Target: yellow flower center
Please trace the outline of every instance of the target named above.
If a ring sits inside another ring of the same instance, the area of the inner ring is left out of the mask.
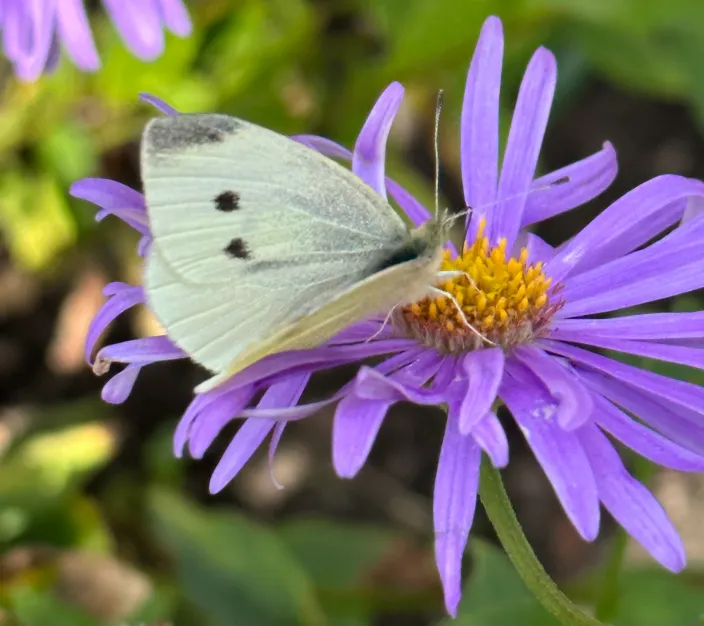
[[[544,275],[542,262],[528,265],[528,250],[523,247],[518,257],[507,258],[506,250],[507,242],[503,238],[496,247],[490,248],[488,239],[483,234],[485,224],[482,220],[475,242],[470,246],[465,245],[462,255],[453,259],[447,250],[440,270],[463,272],[437,286],[455,299],[443,296],[429,297],[400,309],[393,317],[394,326],[406,335],[414,337],[426,345],[445,353],[462,352],[497,346],[507,349],[527,342],[541,334],[547,327],[553,315],[563,304],[556,296],[558,289],[552,286],[552,280]],[[458,311],[457,304],[462,308],[462,314]]]

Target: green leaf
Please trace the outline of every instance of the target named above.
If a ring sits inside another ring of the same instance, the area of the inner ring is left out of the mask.
[[[543,608],[522,582],[508,558],[501,550],[481,540],[475,538],[470,541],[470,549],[473,559],[473,571],[463,591],[463,596],[456,620],[445,619],[441,622],[441,626],[506,626],[510,624],[519,624],[523,626],[558,626],[559,622]]]
[[[206,510],[184,500],[175,494],[160,490],[152,492],[150,506],[156,536],[162,540],[175,559],[181,584],[189,600],[201,610],[205,619],[214,626],[310,626],[324,624],[325,620],[309,579],[290,553],[272,531],[249,520],[237,513]]]
[[[22,626],[99,626],[97,620],[74,607],[64,603],[58,599],[48,590],[38,590],[28,586],[24,585],[11,590],[9,603],[12,611]]]
[[[704,615],[704,597],[701,589],[688,585],[683,577],[674,575],[662,569],[649,569],[622,573],[617,611],[613,621],[616,626],[693,626],[700,623]]]

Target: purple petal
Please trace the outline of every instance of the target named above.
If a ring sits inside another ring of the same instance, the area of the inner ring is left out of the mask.
[[[503,468],[508,464],[509,456],[509,450],[508,441],[504,430],[497,417],[493,412],[489,412],[476,424],[472,430],[471,435],[474,440],[489,457],[493,465],[498,468]]]
[[[681,221],[682,224],[692,219],[702,216],[704,213],[704,198],[700,196],[694,196],[687,199],[684,212]]]
[[[384,174],[386,143],[393,121],[403,100],[404,88],[400,83],[394,82],[389,85],[377,100],[357,138],[353,155],[352,166],[352,171],[377,192],[382,198],[386,198],[385,178]]]
[[[496,397],[503,376],[504,362],[504,354],[501,348],[482,350],[467,354],[461,361],[461,366],[467,377],[467,388],[459,410],[459,429],[462,435],[467,435],[480,420],[489,412]]]
[[[641,390],[636,390],[629,386],[606,376],[580,369],[579,374],[581,379],[594,391],[602,395],[631,413],[650,426],[663,434],[678,445],[699,455],[704,457],[704,428],[700,414],[680,407],[676,407],[669,403],[665,404],[649,394]]]
[[[85,71],[97,71],[101,65],[86,13],[83,0],[60,0],[57,4],[57,30],[62,45],[76,66]]]
[[[163,114],[171,116],[179,115],[179,112],[164,101],[156,96],[142,91],[139,95],[139,100],[151,105]]]
[[[285,422],[278,422],[273,431],[268,453],[268,466],[271,482],[278,489],[283,489],[284,487],[277,479],[275,475],[274,466],[275,454],[287,423]]]
[[[527,263],[530,265],[539,262],[545,263],[551,259],[555,253],[555,249],[538,236],[527,231],[521,231],[517,237],[514,246],[514,252],[513,256],[517,257],[520,256],[520,252],[524,247],[528,252]]]
[[[686,293],[704,286],[704,273],[700,272],[704,258],[704,251],[698,241],[685,245],[676,245],[651,246],[605,264],[566,280],[561,296],[566,302],[560,312],[560,317],[573,317],[616,310]]]
[[[2,24],[4,49],[6,56],[13,62],[15,71],[20,79],[29,82],[34,81],[40,76],[46,67],[52,45],[56,15],[55,2],[35,2],[11,2],[5,4]]]
[[[557,359],[532,346],[523,346],[515,350],[514,354],[545,386],[550,394],[557,402],[556,420],[560,427],[566,430],[573,430],[580,427],[589,420],[593,408],[591,395],[572,372],[559,363]]]
[[[594,418],[599,425],[617,439],[640,455],[662,466],[682,471],[704,471],[704,456],[697,454],[685,449],[641,424],[628,416],[600,395],[594,394],[595,409]]]
[[[220,395],[212,402],[202,408],[192,425],[188,439],[190,456],[195,459],[201,459],[212,443],[225,426],[238,417],[241,411],[247,406],[255,392],[254,386],[247,386]]]
[[[500,390],[500,395],[511,412],[553,487],[567,515],[582,537],[588,541],[594,540],[598,533],[600,513],[596,486],[588,459],[575,432],[564,431],[553,421],[557,408],[535,377],[522,366],[514,362],[507,363],[507,370],[514,380],[505,380]]]
[[[351,161],[353,157],[352,151],[329,139],[313,135],[302,134],[290,136],[292,139],[317,151],[329,157]]]
[[[506,238],[510,249],[520,229],[528,191],[532,183],[553,99],[557,74],[556,60],[551,52],[544,48],[539,48],[534,54],[530,61],[521,85],[512,121],[500,175],[497,196],[500,202],[494,207],[489,236],[490,243],[496,244],[502,238]]]
[[[521,226],[522,228],[568,211],[589,201],[603,192],[615,179],[618,168],[616,152],[610,142],[605,142],[602,150],[584,159],[536,179],[531,186],[531,192],[527,197]],[[567,176],[570,181],[557,185],[550,184]]]
[[[655,178],[633,189],[608,207],[565,246],[546,267],[546,272],[558,283],[580,266],[591,267],[621,256],[637,248],[682,216],[678,201],[692,195],[704,195],[704,183],[674,175],[663,175]]]
[[[588,426],[579,432],[580,439],[589,456],[601,501],[614,518],[659,562],[670,571],[679,572],[685,567],[686,558],[683,544],[674,527],[661,506],[648,490],[628,473],[618,455],[606,438],[596,427]]]
[[[485,20],[480,33],[467,77],[461,117],[461,168],[465,202],[467,206],[474,209],[474,214],[469,214],[467,220],[471,218],[469,239],[474,239],[478,223],[482,217],[490,219],[496,197],[498,172],[499,138],[499,100],[503,54],[503,34],[501,20],[492,16]]]
[[[684,346],[671,345],[641,341],[632,341],[608,338],[595,337],[585,332],[552,330],[549,335],[551,339],[579,343],[646,357],[685,365],[704,370],[704,350]]]
[[[103,387],[101,394],[101,398],[106,402],[112,404],[120,404],[124,402],[130,394],[132,390],[142,366],[140,365],[129,365],[113,376]]]
[[[164,35],[158,10],[152,0],[102,0],[105,9],[121,36],[126,46],[135,56],[145,61],[151,61],[157,58],[164,52]]]
[[[91,359],[96,343],[109,324],[125,311],[134,306],[145,302],[144,289],[140,286],[130,286],[123,283],[112,283],[104,288],[104,293],[110,296],[92,320],[87,333],[84,351],[84,356],[87,363],[91,365]]]
[[[181,458],[186,444],[189,438],[193,423],[197,419],[200,414],[201,410],[211,403],[216,401],[219,395],[207,394],[201,394],[195,396],[187,408],[184,414],[180,420],[174,433],[173,446],[173,453],[177,458]]]
[[[455,618],[461,594],[461,572],[462,558],[475,512],[481,456],[480,449],[471,437],[461,435],[459,431],[457,417],[449,415],[438,463],[433,498],[433,511],[435,534],[435,551],[437,565],[443,587],[446,608],[449,614]]]
[[[571,319],[564,319],[556,320],[553,324],[553,332],[585,333],[593,337],[618,338],[626,340],[651,339],[675,339],[698,338],[704,337],[704,311],[691,312],[642,314],[609,318]]]
[[[107,372],[112,362],[129,363],[144,365],[161,361],[188,358],[188,355],[172,343],[166,335],[160,335],[121,342],[104,347],[98,353],[93,368],[96,373],[101,374]]]
[[[558,354],[594,370],[601,372],[661,398],[700,414],[704,414],[704,389],[696,385],[664,376],[610,359],[605,357],[565,343],[548,340],[541,340],[540,345],[550,352]]]
[[[387,411],[397,396],[381,399],[366,399],[359,397],[355,392],[343,398],[336,409],[333,427],[333,463],[338,475],[344,478],[351,478],[356,475],[366,461]],[[412,352],[396,358],[392,366],[388,360],[376,368],[375,373],[383,377],[385,373],[399,385],[422,387],[437,371],[442,361],[441,357],[430,351],[425,351],[418,354],[418,359]],[[402,367],[390,373],[391,367]],[[364,383],[356,382],[355,390]]]
[[[271,419],[259,419],[251,418],[246,420],[231,442],[215,469],[211,478],[209,489],[211,493],[216,493],[222,490],[236,475],[258,447],[277,422]],[[270,387],[257,405],[266,409],[281,406],[290,406],[296,404],[302,394],[309,379],[309,374],[301,374],[288,377]]]
[[[133,228],[144,235],[150,234],[144,198],[140,193],[118,182],[106,179],[96,178],[85,178],[73,183],[69,191],[72,196],[95,204],[103,209],[98,215],[113,214],[122,219]]]
[[[184,4],[181,0],[156,0],[156,5],[163,22],[170,31],[180,37],[186,37],[190,35],[192,30],[192,24],[187,10]]]

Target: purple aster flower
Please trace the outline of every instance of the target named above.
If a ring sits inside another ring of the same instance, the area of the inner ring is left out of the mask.
[[[83,0],[5,0],[0,5],[0,26],[2,30],[3,50],[5,55],[12,63],[18,77],[25,81],[34,81],[45,71],[52,69],[58,60],[59,44],[63,47],[75,65],[86,71],[95,71],[101,66],[91,31]],[[140,59],[148,61],[158,58],[164,50],[164,28],[183,38],[191,33],[191,21],[182,0],[103,0],[103,6],[131,52]]]
[[[288,421],[303,418],[334,401],[333,462],[340,477],[353,477],[364,464],[389,406],[398,401],[447,405],[447,426],[439,457],[434,496],[435,550],[448,611],[455,615],[461,592],[461,561],[475,509],[482,451],[500,468],[508,463],[508,441],[495,412],[498,404],[505,404],[521,429],[576,529],[588,541],[598,534],[601,505],[665,567],[678,572],[686,563],[682,543],[666,514],[648,490],[627,472],[609,436],[656,463],[683,471],[704,470],[704,389],[636,368],[574,344],[580,344],[700,367],[704,364],[698,345],[704,334],[704,313],[668,313],[589,318],[704,287],[700,238],[704,228],[704,182],[664,175],[645,183],[616,201],[574,238],[555,249],[523,228],[591,200],[610,184],[616,173],[615,153],[609,144],[592,156],[535,180],[534,175],[556,83],[556,63],[551,53],[540,47],[531,58],[520,88],[501,168],[498,164],[498,120],[503,41],[501,22],[492,16],[484,24],[468,74],[461,124],[461,164],[466,204],[474,208],[461,252],[450,246],[442,268],[467,273],[442,285],[462,305],[464,315],[483,338],[470,331],[447,299],[427,299],[396,310],[388,320],[377,318],[351,327],[318,348],[271,355],[194,399],[177,427],[173,444],[179,457],[187,445],[192,456],[200,459],[225,424],[237,417],[246,417],[213,473],[210,491],[221,491],[270,434],[270,459]],[[385,142],[404,92],[396,82],[385,90],[372,110],[351,153],[328,139],[301,135],[295,139],[330,156],[351,160],[353,171],[385,198],[387,191],[417,225],[429,216],[418,202],[384,174]],[[105,347],[99,351],[93,368],[102,373],[114,361],[128,364],[103,389],[103,398],[116,403],[126,398],[142,365],[186,356],[163,335]],[[149,235],[142,195],[110,181],[86,180],[75,184],[73,193],[101,206],[99,217],[115,214],[142,233],[141,253],[148,249]],[[314,404],[296,406],[312,372],[376,355],[389,355],[377,367],[362,367],[355,378],[333,397]],[[87,358],[108,322],[145,298],[141,288],[113,283],[105,292],[111,297],[93,322],[87,341]],[[659,233],[680,222],[677,229],[648,246]],[[549,185],[567,177],[566,184]]]

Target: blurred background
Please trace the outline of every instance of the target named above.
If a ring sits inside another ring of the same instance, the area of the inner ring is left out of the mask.
[[[285,490],[272,486],[264,457],[258,454],[219,496],[207,495],[209,475],[237,425],[223,433],[202,462],[172,458],[171,434],[203,373],[187,362],[146,367],[126,404],[109,407],[99,397],[105,378],[96,378],[82,360],[86,327],[103,301],[102,286],[112,280],[139,282],[141,267],[135,252],[137,235],[113,217],[97,226],[92,205],[68,198],[68,187],[77,178],[99,175],[139,188],[137,146],[140,130],[155,111],[136,99],[145,90],[184,112],[228,112],[285,133],[315,132],[351,147],[370,107],[390,80],[402,81],[408,92],[390,139],[389,173],[429,206],[432,202],[432,123],[437,89],[446,90],[441,132],[442,204],[462,207],[459,167],[459,116],[466,73],[480,25],[490,13],[502,17],[506,37],[502,130],[505,137],[520,79],[533,49],[544,44],[557,54],[560,80],[539,168],[545,173],[596,152],[608,138],[619,153],[620,173],[611,188],[593,203],[539,226],[538,233],[554,244],[571,236],[618,195],[661,172],[704,178],[704,1],[691,0],[188,0],[195,29],[190,39],[168,38],[165,55],[149,65],[131,57],[96,1],[90,14],[104,68],[94,75],[82,74],[63,58],[56,73],[33,84],[20,84],[6,64],[0,70],[0,624],[38,626],[173,624],[180,626],[377,626],[447,624],[432,552],[432,484],[444,425],[441,413],[398,404],[385,422],[368,464],[352,482],[336,478],[330,461],[330,415],[325,413],[288,428],[274,465]],[[505,420],[511,439],[511,463],[503,475],[520,519],[542,562],[575,602],[610,604],[611,623],[626,626],[693,626],[704,612],[703,479],[661,471],[626,455],[629,467],[655,491],[684,537],[691,565],[681,576],[669,575],[617,532],[606,517],[599,540],[589,546],[572,529],[519,433]],[[479,507],[465,565],[466,585],[457,625],[555,624],[529,596],[502,554]],[[114,323],[106,343],[155,333],[154,322],[141,310]],[[351,374],[338,370],[317,378],[306,398],[319,397]],[[686,369],[631,358],[643,366],[702,384],[702,374]],[[661,304],[661,310],[700,309],[703,300],[695,294]],[[611,575],[623,554],[626,563],[619,577]],[[620,592],[603,594],[604,580]]]

